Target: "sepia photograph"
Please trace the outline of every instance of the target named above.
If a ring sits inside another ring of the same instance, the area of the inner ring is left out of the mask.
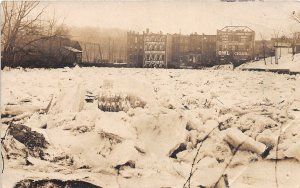
[[[1,1],[1,84],[1,137],[0,188],[300,188],[300,0],[77,0],[59,0],[21,1]]]

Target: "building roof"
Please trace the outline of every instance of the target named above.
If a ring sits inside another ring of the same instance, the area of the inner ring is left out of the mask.
[[[275,47],[280,48],[289,48],[293,45],[289,42],[285,41],[281,42],[275,42],[274,47],[277,48]]]
[[[253,30],[246,26],[227,26],[223,28],[219,31],[228,31],[232,32],[237,31],[252,32],[254,32]]]
[[[68,46],[64,46],[64,48],[72,52],[77,53],[82,53],[82,51],[72,47]]]

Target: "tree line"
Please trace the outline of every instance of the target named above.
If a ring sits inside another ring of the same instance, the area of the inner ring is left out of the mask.
[[[2,65],[13,66],[21,65],[20,64],[27,59],[30,63],[37,63],[35,62],[30,62],[29,56],[43,56],[45,62],[50,60],[46,58],[54,58],[47,54],[43,54],[45,52],[44,48],[49,48],[49,45],[52,38],[65,38],[68,34],[68,30],[66,26],[61,23],[59,24],[57,19],[54,14],[52,19],[42,19],[42,16],[45,12],[46,6],[42,7],[39,1],[3,1],[1,4],[2,11],[1,22],[2,20],[1,29],[1,59]]]

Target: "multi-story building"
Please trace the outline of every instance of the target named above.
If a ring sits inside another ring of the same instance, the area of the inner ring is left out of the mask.
[[[129,32],[127,32],[127,62],[130,67],[143,67],[144,55],[144,35],[131,31]]]
[[[167,35],[163,35],[162,32],[156,33],[149,32],[149,29],[145,30],[147,31],[140,34],[135,32],[131,32],[131,31],[127,33],[127,62],[130,67],[167,67],[167,58],[166,54],[167,48]],[[170,57],[169,58],[168,62],[171,62]]]
[[[172,68],[176,67],[172,65],[172,53],[173,55],[172,47],[173,39],[171,34],[167,34],[166,49],[166,68]]]
[[[172,47],[173,45],[172,52],[172,62],[178,65],[184,65],[191,66],[195,67],[200,66],[210,65],[214,63],[216,58],[216,35],[206,35],[204,34],[200,35],[196,33],[193,33],[189,35],[174,34],[172,37]]]
[[[220,30],[217,30],[217,55],[219,63],[226,63],[231,62],[235,64],[240,64],[243,62],[253,59],[254,53],[254,46],[255,32],[248,27],[246,26],[227,26]]]
[[[192,63],[196,63],[199,66],[211,65],[212,64],[216,61],[216,35],[207,35],[205,34],[199,35],[196,33],[190,35],[190,61],[190,63],[192,58]]]
[[[248,60],[251,60],[256,54],[254,46],[255,32],[246,26],[229,26],[217,31],[217,35],[209,35],[193,33],[189,35],[175,34],[163,34],[162,32],[156,33],[149,32],[149,28],[141,34],[133,32],[127,32],[127,61],[129,66],[138,67],[170,67],[191,66],[195,67],[215,65],[217,62],[222,63],[241,63]],[[257,46],[261,46],[262,43],[257,42]],[[259,54],[262,48],[256,53]]]
[[[144,33],[144,58],[143,67],[166,67],[166,52],[167,36],[162,34],[162,32],[158,33],[152,33],[147,29],[146,33]]]
[[[175,67],[179,67],[180,65],[181,64],[186,63],[185,55],[188,53],[189,49],[189,41],[190,43],[189,36],[187,35],[177,34],[173,34],[172,37],[172,45],[171,43],[172,49],[172,53],[171,57],[172,63],[171,61],[171,66]]]
[[[202,64],[207,65],[213,65],[215,64],[217,59],[216,60],[216,55],[217,39],[217,35],[202,35],[203,37],[203,47],[204,45],[203,52],[203,60]]]
[[[203,36],[196,33],[193,33],[189,35],[189,46],[188,53],[186,53],[187,64],[190,65],[194,66],[201,63],[203,59],[203,48],[204,50],[203,41]]]

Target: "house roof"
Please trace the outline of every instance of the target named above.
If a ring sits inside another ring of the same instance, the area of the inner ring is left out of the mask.
[[[291,43],[283,42],[278,42],[273,46],[276,48],[290,48],[292,46]]]

